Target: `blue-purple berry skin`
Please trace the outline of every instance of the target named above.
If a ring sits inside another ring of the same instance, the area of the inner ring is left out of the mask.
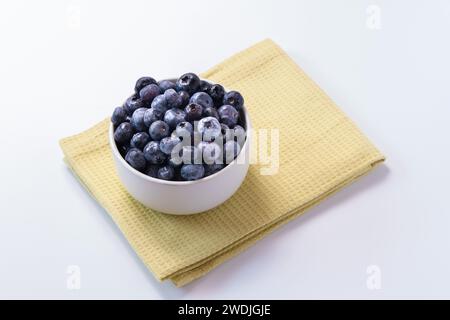
[[[191,181],[200,179],[204,176],[205,170],[202,164],[186,164],[181,167],[181,169],[180,173],[183,180]]]
[[[190,103],[185,107],[186,119],[188,121],[195,121],[201,119],[203,111],[203,107],[201,105],[194,103]]]
[[[231,91],[224,94],[223,103],[225,105],[232,105],[236,110],[240,111],[243,107],[244,103],[244,99],[240,93],[236,91]]]
[[[190,94],[186,91],[179,91],[178,93],[181,99],[181,103],[180,108],[184,108],[189,102],[190,98]]]
[[[198,131],[202,136],[202,140],[205,141],[213,141],[221,135],[221,126],[219,122],[216,118],[212,117],[205,117],[198,121],[197,129]]]
[[[180,106],[182,102],[182,99],[177,92],[173,89],[169,89],[164,92],[164,96],[166,100],[167,107],[170,108],[176,108]]]
[[[122,123],[127,121],[127,113],[123,107],[119,107],[115,108],[111,118],[111,121],[115,127],[116,127]]]
[[[201,80],[200,84],[199,91],[207,93],[209,93],[210,87],[211,89],[211,84],[208,82],[204,80]]]
[[[135,110],[131,118],[131,121],[130,121],[135,131],[138,132],[147,131],[148,129],[144,122],[144,116],[145,114],[148,109],[146,108],[140,108],[136,110]]]
[[[161,139],[160,144],[160,150],[167,155],[171,155],[172,151],[181,141],[181,139],[175,136],[171,136]]]
[[[198,76],[196,74],[192,73],[187,73],[185,74],[184,74],[178,79],[176,84],[177,88],[178,91],[182,91],[180,90],[186,91],[190,94],[192,94],[198,90],[200,86],[200,80]]]
[[[200,105],[204,108],[213,107],[214,105],[214,103],[212,99],[207,93],[203,92],[198,92],[193,95],[192,95],[190,99],[190,103],[195,103]]]
[[[208,107],[203,109],[203,117],[213,117],[219,120],[219,115],[217,109],[214,107]]]
[[[219,163],[215,163],[213,164],[209,164],[211,165],[205,164],[204,167],[204,176],[206,177],[218,172],[224,168],[224,165]]]
[[[143,149],[150,141],[150,136],[145,132],[139,132],[135,134],[134,134],[131,140],[130,144],[132,148],[136,148],[140,150],[144,150]]]
[[[202,80],[194,73],[186,73],[175,81],[163,80],[159,82],[150,77],[143,77],[137,80],[134,94],[128,98],[122,107],[116,107],[110,119],[114,128],[114,139],[120,153],[132,167],[154,178],[176,181],[188,181],[200,179],[220,171],[238,156],[246,140],[246,133],[239,118],[244,105],[244,99],[238,91],[226,92],[223,86]]]
[[[163,165],[167,158],[167,156],[160,150],[159,141],[151,141],[144,147],[143,152],[145,158],[149,164],[158,165]]]
[[[151,106],[155,111],[163,114],[167,111],[168,107],[167,102],[165,98],[164,94],[159,94],[161,95],[156,96],[151,104]]]
[[[224,105],[218,109],[219,116],[220,120],[220,122],[226,124],[228,127],[233,128],[237,123],[239,119],[239,113],[233,106],[229,105]]]
[[[154,99],[154,98],[160,94],[160,90],[158,85],[154,84],[150,84],[141,89],[139,93],[140,98],[146,105],[150,105]]]
[[[169,165],[167,165],[160,168],[159,169],[157,175],[158,178],[164,180],[173,180],[175,175],[175,171],[173,167]]]
[[[157,120],[150,125],[149,132],[150,136],[153,140],[158,141],[165,137],[166,137],[170,135],[170,129],[168,125],[168,124],[163,121],[159,120]]]
[[[217,106],[218,105],[222,105],[222,103],[225,92],[224,87],[219,84],[213,84],[209,89],[208,93],[211,97]]]
[[[136,110],[140,108],[145,107],[145,105],[142,100],[134,95],[133,95],[126,100],[123,106],[128,115],[131,116],[134,112]]]
[[[132,137],[134,133],[134,131],[132,126],[129,122],[125,122],[123,123],[122,123],[115,129],[114,134],[114,140],[115,140],[117,144],[121,145],[129,143],[129,142]]]
[[[152,84],[157,84],[156,80],[154,78],[150,77],[141,77],[136,81],[135,88],[135,93],[137,93],[137,94],[146,86]]]
[[[132,167],[137,170],[143,172],[146,168],[146,160],[142,151],[138,149],[134,148],[131,148],[127,153],[125,157],[126,162]]]
[[[149,176],[155,178],[157,178],[158,174],[158,172],[161,166],[160,165],[156,165],[152,164],[150,165],[148,165],[144,173]]]
[[[158,83],[160,90],[161,93],[163,93],[167,90],[170,89],[174,89],[176,88],[176,84],[173,82],[169,80],[163,80]]]
[[[164,122],[166,122],[173,131],[179,123],[185,121],[186,119],[186,112],[181,109],[175,108],[174,108],[167,110],[164,116]]]
[[[164,113],[159,112],[152,108],[148,108],[150,109],[147,109],[144,115],[144,125],[145,123],[146,127],[150,127],[150,125],[154,122],[158,120],[162,120]]]

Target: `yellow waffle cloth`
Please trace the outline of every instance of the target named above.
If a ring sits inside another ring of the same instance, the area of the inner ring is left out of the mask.
[[[177,286],[182,286],[202,276],[228,259],[238,254],[275,229],[303,213],[309,208],[369,171],[384,160],[383,156],[355,125],[295,63],[280,47],[269,38],[235,55],[202,74],[204,78],[242,92],[254,129],[279,129],[279,169],[276,175],[262,175],[260,169],[267,164],[251,164],[246,180],[232,198],[213,210],[196,215],[178,216],[163,214],[144,207],[129,195],[117,177],[108,140],[109,118],[84,132],[61,140],[60,144],[65,156],[65,161],[80,181],[113,219],[137,254],[159,280],[171,279]]]

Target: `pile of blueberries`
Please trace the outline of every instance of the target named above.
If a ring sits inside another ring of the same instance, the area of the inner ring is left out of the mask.
[[[186,73],[175,82],[168,80],[157,81],[150,77],[143,77],[137,80],[134,94],[126,100],[123,106],[118,107],[114,110],[111,120],[114,126],[114,139],[121,154],[131,167],[149,176],[165,180],[182,181],[197,180],[218,172],[237,157],[246,139],[244,111],[244,99],[238,91],[225,92],[223,86],[203,81],[195,73]]]

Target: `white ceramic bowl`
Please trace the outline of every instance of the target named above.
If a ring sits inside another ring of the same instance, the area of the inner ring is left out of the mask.
[[[115,143],[113,133],[113,126],[111,123],[109,133],[109,139],[117,173],[122,183],[131,196],[144,205],[157,211],[170,214],[182,215],[198,213],[211,209],[223,203],[235,193],[243,181],[247,173],[249,166],[250,134],[248,134],[245,142],[237,158],[217,173],[195,181],[167,181],[150,177],[132,168],[123,158],[119,152]],[[245,128],[248,133],[251,129],[251,125],[248,113],[244,105],[243,112],[245,123]]]

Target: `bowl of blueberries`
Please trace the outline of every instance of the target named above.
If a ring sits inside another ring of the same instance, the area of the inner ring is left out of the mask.
[[[133,93],[122,106],[115,108],[111,118],[109,138],[117,173],[123,185],[130,195],[145,206],[164,213],[183,215],[203,212],[222,204],[236,192],[246,176],[249,166],[250,135],[251,125],[248,113],[244,105],[244,98],[238,91],[228,90],[221,85],[199,78],[195,73],[187,73],[178,78],[158,81],[151,77],[142,77],[137,80]]]

